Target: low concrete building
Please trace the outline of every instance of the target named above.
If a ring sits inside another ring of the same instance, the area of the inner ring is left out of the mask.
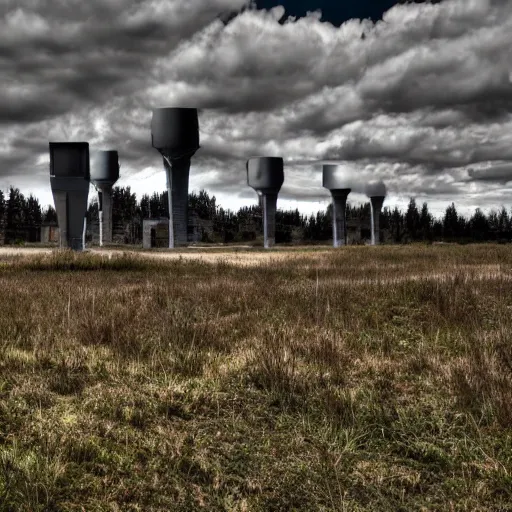
[[[59,228],[57,222],[42,222],[40,230],[40,239],[41,243],[59,243]]]
[[[168,218],[164,217],[156,218],[143,219],[142,233],[143,243],[143,248],[147,249],[155,247],[169,247],[169,223]],[[187,241],[190,243],[202,242],[204,238],[209,239],[213,238],[213,221],[210,220],[200,219],[194,210],[190,210],[187,229]]]
[[[212,240],[214,235],[213,228],[213,221],[206,219],[201,219],[197,214],[195,210],[189,208],[188,225],[187,233],[188,237],[188,242],[200,242],[210,240]]]
[[[169,220],[166,218],[143,219],[143,248],[148,249],[158,247],[169,247]]]

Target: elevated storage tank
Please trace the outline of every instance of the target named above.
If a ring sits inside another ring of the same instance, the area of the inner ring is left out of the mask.
[[[247,184],[257,192],[261,199],[263,212],[264,248],[272,248],[275,244],[275,219],[278,193],[284,181],[284,165],[283,158],[279,157],[252,157],[246,162],[247,178]]]
[[[371,245],[378,245],[380,242],[380,215],[385,197],[386,196],[370,196],[371,206]]]
[[[49,142],[50,164],[50,182],[58,220],[60,239],[59,244],[61,248],[69,248],[79,251],[84,250],[83,235],[84,221],[87,209],[87,204],[89,189],[90,168],[89,161],[89,144],[85,142]]]
[[[112,187],[119,178],[119,171],[118,152],[114,150],[109,150],[105,151],[97,151],[92,154],[91,163],[90,178],[98,193],[99,217],[99,226],[100,232],[99,241],[100,247],[105,243],[112,243]]]
[[[380,215],[386,194],[386,185],[381,181],[369,183],[366,189],[366,195],[370,198],[371,206],[371,245],[378,245],[380,242]]]
[[[323,187],[330,190],[332,198],[333,232],[333,246],[338,247],[346,245],[346,206],[348,194],[351,192],[351,188],[347,186],[347,182],[340,173],[341,167],[336,165],[327,164],[323,166]]]
[[[181,108],[170,107],[153,109],[151,127],[152,144],[162,155],[167,177],[167,181],[169,212],[169,249],[181,245],[186,245],[187,241],[189,175],[191,158],[199,148],[199,131],[198,114],[196,108]]]

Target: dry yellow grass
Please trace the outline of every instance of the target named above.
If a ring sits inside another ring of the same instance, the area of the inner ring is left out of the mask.
[[[94,254],[44,253],[34,255],[0,254],[0,511],[87,510],[448,510],[512,510],[512,318],[512,249],[503,245],[476,246],[348,247],[341,250],[212,251],[146,254]]]

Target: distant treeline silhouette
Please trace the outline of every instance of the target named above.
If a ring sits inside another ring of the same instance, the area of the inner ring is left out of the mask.
[[[384,241],[396,243],[447,241],[465,243],[477,241],[493,241],[508,242],[512,240],[512,214],[504,206],[485,215],[478,207],[469,219],[458,214],[454,203],[448,206],[443,217],[439,219],[433,218],[425,201],[419,209],[412,197],[406,211],[384,207],[381,217],[381,229],[385,234]],[[189,193],[190,216],[197,218],[202,233],[201,240],[205,242],[240,242],[253,240],[262,234],[262,211],[259,205],[240,208],[236,213],[216,205],[216,198],[203,190],[198,193]],[[24,196],[18,188],[11,187],[8,194],[0,193],[0,241],[7,243],[40,242],[40,229],[42,224],[57,224],[56,210],[51,206],[43,209],[35,195]],[[143,195],[139,202],[130,187],[113,187],[113,219],[114,231],[120,234],[124,243],[142,244],[142,220],[148,218],[166,218],[168,213],[167,191]],[[302,215],[298,209],[286,211],[278,210],[276,216],[276,243],[301,242],[305,243],[326,242],[332,238],[332,208],[330,204],[325,210],[309,216]],[[347,225],[359,226],[363,230],[370,227],[370,204],[358,206],[347,205]],[[87,215],[88,227],[98,223],[98,204],[95,196],[89,204]]]

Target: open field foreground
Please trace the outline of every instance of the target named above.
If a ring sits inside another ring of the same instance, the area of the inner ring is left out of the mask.
[[[0,511],[198,511],[512,511],[512,247],[497,245],[462,246],[347,247],[339,250],[217,252],[199,251],[154,257],[116,252],[13,254],[0,250]]]

